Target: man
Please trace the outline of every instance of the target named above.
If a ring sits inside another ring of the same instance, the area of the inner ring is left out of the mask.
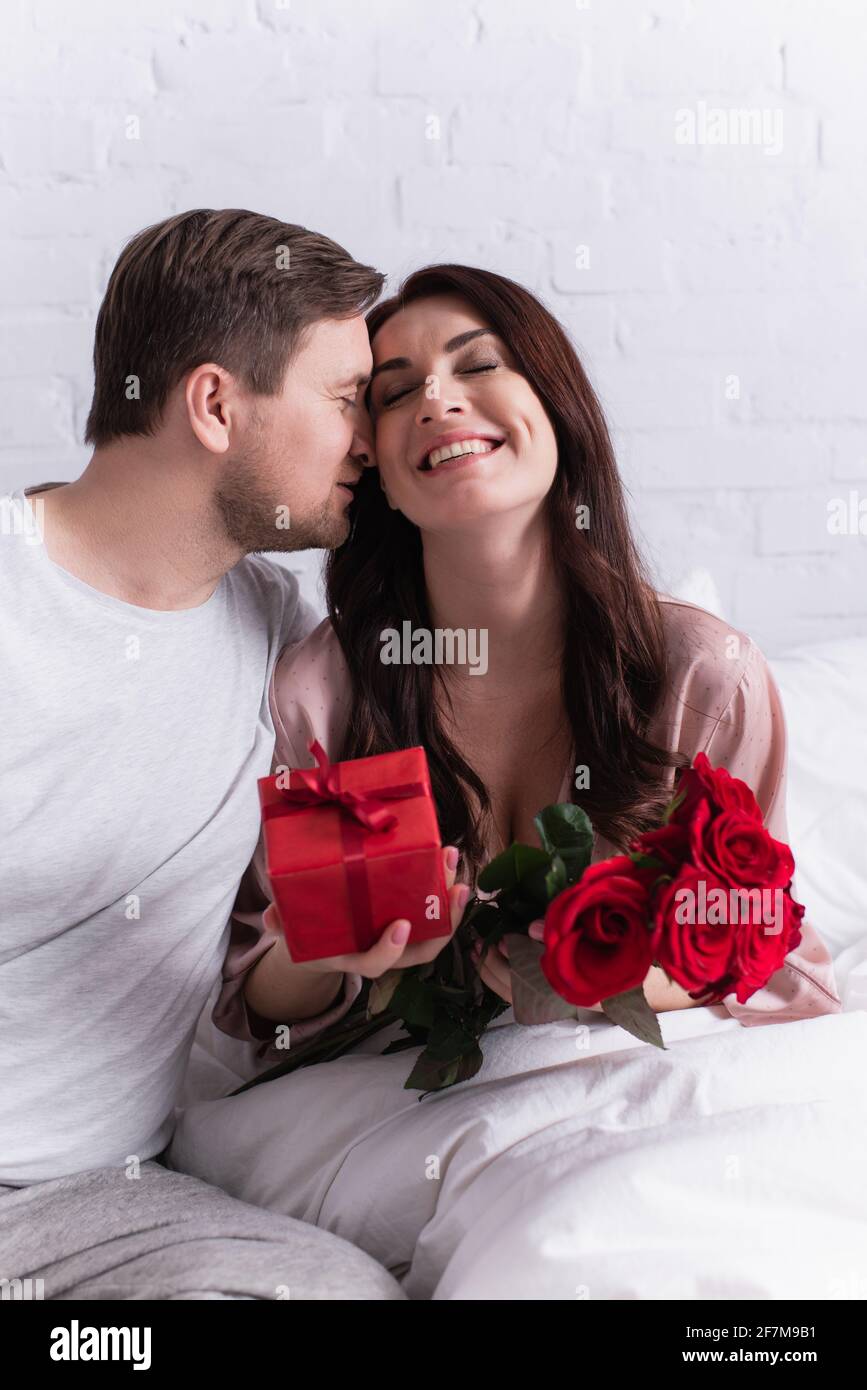
[[[376,299],[384,278],[324,236],[250,212],[198,210],[173,217],[135,236],[116,262],[98,318],[94,354],[95,389],[85,434],[94,454],[78,481],[20,490],[4,500],[0,538],[3,766],[0,889],[0,1280],[42,1278],[46,1298],[270,1298],[401,1298],[397,1282],[362,1252],[324,1231],[250,1206],[155,1161],[167,1145],[197,1019],[222,971],[235,892],[259,837],[256,779],[269,773],[274,736],[267,691],[277,653],[316,625],[289,572],[254,553],[338,545],[348,533],[352,487],[371,458],[361,392],[372,367],[363,311]],[[282,941],[269,960],[265,994],[275,1016],[319,1026],[344,1010],[342,961],[319,973],[294,967]],[[408,958],[388,930],[367,957],[346,958],[348,968],[372,975]]]

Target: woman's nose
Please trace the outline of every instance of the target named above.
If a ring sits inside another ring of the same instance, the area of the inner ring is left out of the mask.
[[[431,401],[424,400],[417,414],[417,424],[421,425],[428,424],[434,420],[455,414],[459,416],[465,412],[465,404],[455,401],[447,402],[436,399]]]

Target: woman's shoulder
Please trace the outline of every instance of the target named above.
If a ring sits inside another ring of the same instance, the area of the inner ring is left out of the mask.
[[[659,716],[669,724],[684,717],[681,711],[689,711],[693,721],[710,721],[713,725],[723,718],[734,697],[756,667],[766,668],[764,655],[748,634],[702,606],[658,591],[656,595],[663,624],[667,668],[664,707]]]
[[[271,707],[277,739],[278,760],[292,766],[312,766],[314,761],[308,746],[313,739],[319,740],[331,760],[339,758],[350,709],[351,682],[344,656],[330,620],[326,618],[300,641],[284,648],[276,663],[271,684]]]
[[[338,639],[330,619],[325,617],[299,641],[286,645],[280,653],[278,664],[284,672],[303,673],[319,671],[336,671],[342,666],[345,671],[345,663]]]

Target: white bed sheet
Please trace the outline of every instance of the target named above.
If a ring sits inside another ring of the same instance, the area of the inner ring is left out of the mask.
[[[181,1111],[170,1161],[245,1200],[318,1224],[361,1246],[395,1274],[413,1299],[867,1298],[867,1014],[859,1009],[800,1022],[745,1028],[718,1006],[662,1015],[667,1051],[640,1044],[597,1014],[582,1014],[582,1033],[569,1021],[531,1028],[517,1027],[506,1013],[485,1039],[485,1067],[469,1083],[423,1100],[403,1087],[414,1052],[381,1057],[382,1036],[341,1060],[300,1071],[234,1098],[198,1101]],[[215,1091],[243,1067],[243,1045],[212,1031],[218,1058],[209,1054],[199,1078]]]
[[[573,1023],[518,1029],[506,1012],[484,1042],[485,1068],[470,1083],[422,1101],[402,1088],[414,1053],[379,1056],[386,1037],[374,1037],[349,1057],[281,1079],[231,1100],[218,1098],[262,1069],[251,1046],[216,1031],[205,1008],[192,1049],[172,1161],[243,1198],[324,1226],[356,1242],[387,1265],[415,1298],[867,1298],[867,889],[862,852],[867,829],[867,724],[862,717],[867,679],[867,638],[852,638],[789,651],[771,662],[783,696],[789,735],[788,809],[799,896],[832,952],[844,1013],[745,1029],[720,1006],[661,1015],[668,1052],[643,1045],[592,1012],[585,1012],[587,1049],[579,1052]],[[439,1177],[426,1176],[430,1157],[439,1159]]]

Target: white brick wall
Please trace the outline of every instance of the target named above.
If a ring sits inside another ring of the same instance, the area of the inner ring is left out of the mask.
[[[543,296],[576,340],[609,413],[637,527],[666,588],[696,565],[713,571],[726,614],[772,653],[795,641],[867,631],[867,536],[830,536],[825,521],[830,498],[867,495],[865,351],[867,261],[863,55],[867,16],[861,0],[612,0],[436,0],[288,0],[152,0],[137,5],[102,0],[6,0],[0,94],[0,487],[77,476],[88,457],[80,442],[89,401],[92,326],[109,270],[128,235],[187,206],[247,206],[319,228],[396,277],[432,259],[465,260],[514,275]],[[678,111],[761,111],[782,124],[783,145],[677,143]],[[316,558],[292,559],[311,587]],[[127,139],[128,117],[140,122],[140,140]]]

